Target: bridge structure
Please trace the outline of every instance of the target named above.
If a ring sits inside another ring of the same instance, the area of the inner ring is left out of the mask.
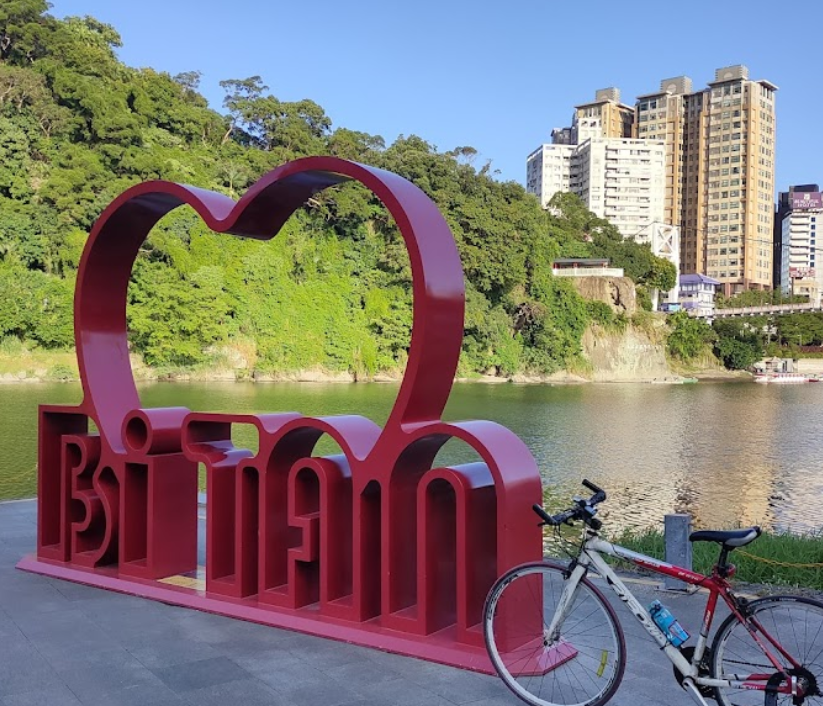
[[[745,307],[716,309],[711,312],[704,312],[690,311],[689,315],[694,318],[710,321],[719,318],[732,318],[777,315],[781,315],[797,313],[811,313],[823,311],[823,304],[817,303],[804,302]]]

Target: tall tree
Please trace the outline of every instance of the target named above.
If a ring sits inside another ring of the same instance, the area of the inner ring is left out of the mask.
[[[0,61],[22,64],[29,64],[42,53],[43,27],[51,18],[44,15],[52,5],[44,0],[4,0],[0,7]]]

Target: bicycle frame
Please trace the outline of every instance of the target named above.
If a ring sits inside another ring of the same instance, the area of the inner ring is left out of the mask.
[[[707,576],[664,562],[603,540],[594,530],[586,529],[587,535],[579,555],[574,563],[547,633],[553,635],[573,604],[578,585],[590,568],[594,568],[651,636],[684,678],[684,685],[688,686],[699,703],[706,703],[695,686],[738,688],[765,691],[770,674],[733,675],[734,679],[717,679],[699,675],[698,666],[705,653],[709,634],[719,598],[723,598],[733,615],[745,625],[750,635],[777,672],[785,672],[772,650],[776,651],[796,668],[801,666],[754,618],[744,616],[727,580],[716,572]],[[708,589],[709,595],[693,657],[691,662],[671,643],[627,587],[600,555],[607,555],[629,561],[641,568],[679,579],[689,584]],[[797,679],[792,675],[787,683],[775,688],[778,693],[797,695]]]

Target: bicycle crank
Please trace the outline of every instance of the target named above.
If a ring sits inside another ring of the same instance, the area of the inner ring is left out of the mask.
[[[698,677],[710,677],[711,650],[707,647],[698,666]],[[714,698],[715,692],[715,688],[702,685],[694,684],[695,688],[699,691],[700,695],[704,697]],[[689,646],[680,649],[681,654],[691,663],[694,655],[695,646]],[[680,687],[684,689],[684,675],[675,667],[673,667],[674,675]]]

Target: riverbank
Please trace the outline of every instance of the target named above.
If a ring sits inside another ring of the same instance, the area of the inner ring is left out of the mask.
[[[234,382],[276,383],[285,382],[318,383],[351,383],[355,382],[400,383],[404,371],[385,371],[371,375],[354,374],[350,372],[309,369],[275,373],[252,371],[246,368],[209,367],[156,369],[145,365],[140,356],[132,355],[131,362],[134,378],[139,382]],[[507,384],[550,384],[573,385],[594,382],[620,382],[666,384],[679,384],[693,380],[722,381],[751,378],[748,372],[728,371],[714,366],[695,369],[662,371],[660,375],[650,375],[642,370],[630,376],[623,372],[611,375],[601,370],[597,375],[563,370],[549,375],[539,375],[520,373],[508,376],[473,374],[454,378],[457,383]],[[22,347],[13,353],[0,352],[0,384],[23,384],[49,382],[76,382],[80,378],[74,350],[58,351],[29,350]]]
[[[283,373],[244,375],[231,370],[200,370],[154,371],[136,369],[134,377],[137,382],[250,382],[263,384],[288,382],[295,383],[399,383],[402,379],[402,373],[383,373],[370,376],[359,376],[344,372],[333,372],[318,370],[301,370]],[[610,383],[682,384],[699,381],[728,381],[752,378],[748,372],[711,370],[687,376],[673,375],[657,378],[628,378],[624,376],[615,379],[601,378],[594,380],[566,371],[560,371],[551,375],[516,374],[511,376],[478,375],[454,378],[454,383],[507,384],[534,384],[571,385],[588,384],[593,382]],[[38,368],[0,373],[0,384],[29,384],[63,382],[79,382],[79,374],[74,366],[62,366],[58,369]]]

